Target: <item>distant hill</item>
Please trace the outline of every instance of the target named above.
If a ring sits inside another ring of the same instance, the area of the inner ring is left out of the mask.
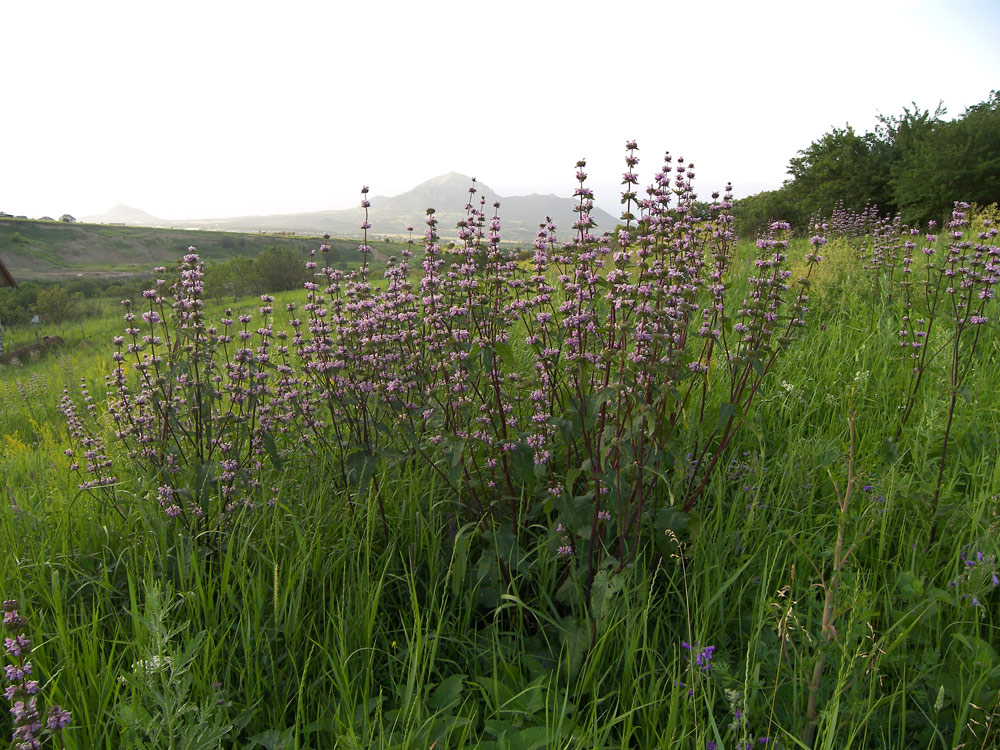
[[[270,246],[298,249],[305,263],[310,252],[325,241],[316,237],[287,237],[256,233],[252,234],[74,223],[66,223],[0,218],[0,257],[17,282],[33,280],[74,278],[78,276],[119,276],[150,273],[154,266],[172,266],[193,245],[208,264],[240,255],[250,258]],[[357,240],[328,240],[332,253],[329,260],[335,265],[354,266],[359,259]],[[399,251],[399,245],[372,241],[376,263]]]
[[[426,208],[436,208],[439,234],[445,238],[455,238],[457,222],[463,218],[472,180],[467,176],[451,172],[431,179],[400,195],[371,197],[370,222],[372,226],[370,236],[405,236],[410,225],[419,236],[425,230]],[[341,237],[359,237],[364,214],[360,207],[304,213],[249,216],[213,219],[160,220],[141,211],[124,206],[117,206],[104,215],[85,219],[93,221],[154,226],[182,226],[186,228],[248,232],[289,232],[312,234],[328,233]],[[501,237],[507,242],[529,242],[534,239],[539,224],[549,215],[555,220],[560,238],[568,239],[573,235],[572,225],[576,219],[573,199],[549,195],[500,196],[483,183],[476,183],[476,198],[485,197],[487,210],[491,215],[493,202],[500,201]],[[596,207],[592,213],[598,232],[613,229],[618,220]]]
[[[121,204],[117,204],[103,214],[84,217],[79,220],[86,223],[101,224],[119,224],[145,226],[151,227],[168,226],[169,222],[164,221],[144,211]]]

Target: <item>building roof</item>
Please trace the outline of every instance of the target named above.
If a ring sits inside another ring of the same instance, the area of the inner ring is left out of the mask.
[[[4,265],[1,259],[0,261],[0,287],[7,286],[16,287],[17,284],[12,276]]]

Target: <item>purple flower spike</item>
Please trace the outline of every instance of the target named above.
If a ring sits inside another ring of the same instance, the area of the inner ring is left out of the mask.
[[[54,705],[49,709],[46,724],[49,729],[57,730],[66,727],[71,721],[71,713],[62,709],[59,705]]]
[[[9,711],[13,720],[13,730],[11,737],[17,750],[28,748],[41,748],[43,723],[38,705],[39,680],[26,679],[32,674],[32,663],[26,659],[31,650],[30,641],[24,633],[17,633],[12,637],[4,637],[5,652],[11,663],[4,664],[4,677],[9,684],[3,690],[4,697],[11,705]],[[14,600],[3,601],[4,619],[4,628],[11,632],[27,623],[17,612],[18,602]],[[71,714],[54,704],[49,710],[46,725],[50,731],[59,732],[71,722]]]

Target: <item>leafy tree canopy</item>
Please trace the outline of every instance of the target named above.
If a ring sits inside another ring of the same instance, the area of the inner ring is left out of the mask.
[[[896,116],[879,116],[875,130],[860,135],[849,124],[824,134],[790,160],[788,170],[790,178],[779,190],[762,192],[736,202],[737,229],[743,234],[754,234],[769,221],[784,218],[803,231],[811,214],[828,214],[837,203],[859,212],[867,204],[876,204],[882,213],[901,214],[904,221],[911,224],[945,217],[956,199],[985,205],[1000,201],[1000,93],[994,90],[984,102],[974,105],[954,120],[945,120],[946,111],[940,104],[933,112],[914,105]]]

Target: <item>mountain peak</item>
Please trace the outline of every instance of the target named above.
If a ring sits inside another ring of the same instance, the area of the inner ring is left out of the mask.
[[[83,221],[89,223],[115,223],[153,226],[162,223],[160,219],[142,210],[119,203],[114,206],[103,214],[95,216],[83,217]]]
[[[470,195],[469,190],[473,185],[473,178],[456,172],[449,172],[432,178],[401,194],[391,197],[381,197],[373,201],[373,211],[392,207],[392,212],[411,213],[417,220],[424,215],[427,208],[434,207],[440,212],[457,211],[464,214],[464,207],[469,201]],[[487,186],[477,181],[475,199],[476,204],[481,199],[492,202],[500,198]]]
[[[448,185],[458,183],[462,183],[467,185],[472,183],[473,178],[467,176],[453,171],[440,175],[432,178],[421,183],[416,188]]]
[[[432,178],[421,183],[404,194],[431,194],[443,196],[449,196],[456,195],[467,196],[469,188],[473,186],[474,178],[463,174],[452,171]],[[481,195],[485,194],[493,195],[492,191],[488,186],[475,181],[476,192]]]

